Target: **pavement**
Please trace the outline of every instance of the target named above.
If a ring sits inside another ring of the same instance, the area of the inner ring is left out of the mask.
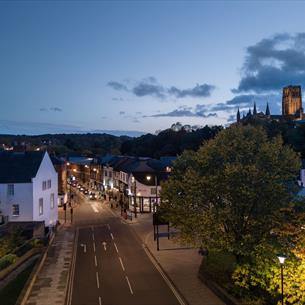
[[[73,245],[74,231],[72,228],[63,228],[56,234],[54,239],[47,252],[46,258],[39,272],[35,278],[31,286],[31,289],[25,304],[30,305],[65,305],[65,297],[67,288],[69,271],[71,263]]]

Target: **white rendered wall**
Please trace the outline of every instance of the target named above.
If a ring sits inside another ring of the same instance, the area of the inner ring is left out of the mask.
[[[46,153],[42,161],[39,169],[35,178],[32,179],[33,183],[33,221],[44,221],[46,226],[52,226],[56,224],[58,219],[58,176],[57,172],[56,172],[48,154]],[[51,188],[43,190],[42,185],[43,181],[47,181],[51,179]],[[39,216],[39,199],[43,197],[43,214]],[[51,194],[54,194],[54,206],[55,207],[51,208]]]
[[[33,221],[33,194],[32,183],[15,183],[14,186],[14,195],[8,195],[7,189],[9,184],[0,184],[0,209],[3,215],[9,217],[8,220],[11,221]],[[19,204],[19,216],[12,216],[12,204]]]

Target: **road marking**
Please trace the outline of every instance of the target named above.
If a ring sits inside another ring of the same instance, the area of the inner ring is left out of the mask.
[[[94,232],[93,234],[92,232],[92,236],[93,242],[95,239]]]
[[[100,212],[99,211],[97,207],[96,204],[92,205],[91,203],[91,206],[94,212],[96,213]]]
[[[94,256],[95,262],[95,266],[97,266],[97,260],[96,255]]]
[[[94,232],[94,227],[92,225],[91,228],[92,232]]]
[[[117,253],[119,253],[116,243],[114,243],[114,247],[115,247]]]
[[[106,245],[108,244],[104,241],[105,242],[102,242],[105,252],[107,250]]]
[[[99,295],[99,305],[102,305],[101,297]]]
[[[130,293],[133,295],[134,294],[132,289],[131,285],[127,276],[125,276],[127,282],[130,290]]]
[[[176,290],[176,289],[168,278],[163,271],[156,261],[152,255],[148,250],[148,249],[145,244],[142,244],[143,248],[150,260],[153,264],[157,270],[161,275],[175,296],[178,301],[181,305],[186,305],[186,304],[179,294]]]
[[[121,265],[122,268],[124,272],[125,270],[125,266],[124,268],[123,262],[120,256],[119,258]]]
[[[112,233],[110,233],[112,240],[114,240],[114,237]]]
[[[98,272],[96,272],[96,276],[97,288],[99,288],[99,279]]]
[[[80,244],[80,245],[83,249],[85,254],[86,252],[86,244]]]
[[[95,253],[96,251],[95,242],[93,242],[93,249]]]
[[[111,225],[107,224],[108,229],[110,230],[110,226]]]

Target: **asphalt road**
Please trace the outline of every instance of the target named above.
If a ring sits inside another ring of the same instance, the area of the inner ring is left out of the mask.
[[[73,267],[71,275],[72,283],[70,293],[70,301],[68,305],[176,305],[180,304],[174,293],[161,274],[154,265],[146,253],[141,243],[132,230],[117,217],[112,214],[108,207],[104,206],[99,202],[90,201],[86,199],[82,202],[81,206],[76,209],[74,215],[74,219],[77,230],[75,242],[75,255]]]

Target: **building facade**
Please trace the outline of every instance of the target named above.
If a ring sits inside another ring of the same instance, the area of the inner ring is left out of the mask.
[[[58,209],[57,205],[58,191],[58,178],[57,173],[47,152],[23,152],[17,153],[15,152],[5,153],[0,153],[0,213],[5,220],[9,222],[44,222],[46,227],[53,227],[57,224],[58,218]]]

